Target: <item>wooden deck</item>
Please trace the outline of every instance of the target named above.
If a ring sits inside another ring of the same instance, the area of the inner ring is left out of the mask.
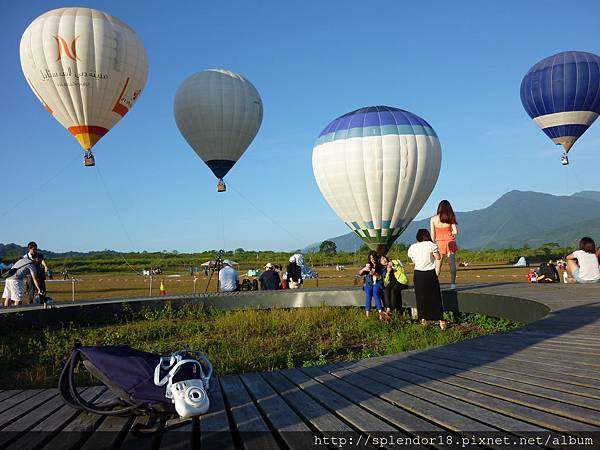
[[[76,411],[64,404],[56,389],[0,391],[0,447],[20,450],[33,448],[82,449],[122,448],[139,450],[147,448],[173,449],[286,448],[379,447],[394,448],[403,439],[411,440],[415,447],[458,448],[462,445],[471,448],[600,448],[600,285],[516,285],[468,287],[464,289],[531,299],[545,304],[552,310],[547,317],[507,334],[493,335],[446,346],[346,363],[271,372],[227,376],[214,380],[210,391],[211,411],[198,420],[170,423],[161,433],[140,437],[131,432],[133,421],[127,418],[106,418]],[[91,387],[83,391],[84,398],[93,399],[109,395],[100,387]]]

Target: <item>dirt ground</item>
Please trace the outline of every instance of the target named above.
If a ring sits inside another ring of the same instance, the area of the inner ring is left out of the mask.
[[[75,282],[58,280],[47,281],[47,289],[50,296],[58,301],[73,300],[73,284],[75,292],[75,300],[102,298],[125,298],[149,296],[151,283],[153,296],[158,295],[161,282],[164,286],[167,294],[192,294],[194,290],[194,278],[186,272],[174,273],[166,273],[152,278],[132,272],[123,272],[119,273],[98,273],[79,275],[75,277]],[[526,281],[529,268],[500,265],[476,265],[458,269],[457,284],[464,283],[521,282]],[[320,287],[351,286],[363,283],[356,275],[361,267],[357,266],[346,266],[344,271],[337,271],[334,265],[327,267],[312,267],[320,274],[318,279],[305,280],[304,286],[308,288]],[[209,278],[200,273],[196,281],[196,293],[205,292]],[[450,283],[448,268],[444,265],[440,279],[441,283]],[[214,292],[216,288],[216,273],[208,286],[209,292]],[[409,267],[408,274],[409,282],[412,282],[412,272]],[[241,273],[239,279],[250,278]]]

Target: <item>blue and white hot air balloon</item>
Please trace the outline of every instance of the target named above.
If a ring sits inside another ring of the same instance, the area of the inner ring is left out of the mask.
[[[526,74],[521,84],[521,101],[526,111],[534,121],[555,144],[563,146],[567,153],[580,136],[587,130],[600,114],[600,57],[591,53],[575,51],[567,51],[548,57],[538,62]]]
[[[436,184],[441,164],[441,149],[439,140],[434,130],[425,120],[410,112],[387,106],[373,106],[359,109],[339,117],[330,123],[320,134],[313,149],[313,170],[318,185],[325,199],[345,224],[372,249],[385,254],[397,238],[406,228],[424,205]]]

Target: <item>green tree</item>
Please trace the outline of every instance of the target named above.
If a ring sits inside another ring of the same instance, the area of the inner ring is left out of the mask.
[[[366,243],[364,244],[362,244],[360,248],[358,250],[359,253],[367,253],[371,250],[370,249]]]
[[[320,244],[319,251],[320,252],[326,255],[335,255],[337,252],[337,247],[334,241],[326,240]]]
[[[539,249],[543,252],[546,259],[550,259],[551,256],[553,252],[557,252],[556,251],[560,246],[559,244],[554,242],[549,242],[551,243],[544,243]]]

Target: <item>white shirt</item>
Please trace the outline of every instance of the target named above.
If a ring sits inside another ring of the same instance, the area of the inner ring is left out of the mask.
[[[236,270],[229,266],[224,266],[219,272],[220,292],[231,292],[237,290],[238,275]]]
[[[584,280],[589,281],[600,280],[600,269],[597,256],[595,253],[588,253],[582,250],[577,250],[573,252],[573,256],[577,258],[579,266],[579,277]]]
[[[434,242],[428,241],[421,241],[423,242],[418,242],[411,245],[408,250],[408,257],[414,262],[415,266],[414,270],[423,271],[435,270],[435,259],[432,253],[438,252],[438,246]]]

